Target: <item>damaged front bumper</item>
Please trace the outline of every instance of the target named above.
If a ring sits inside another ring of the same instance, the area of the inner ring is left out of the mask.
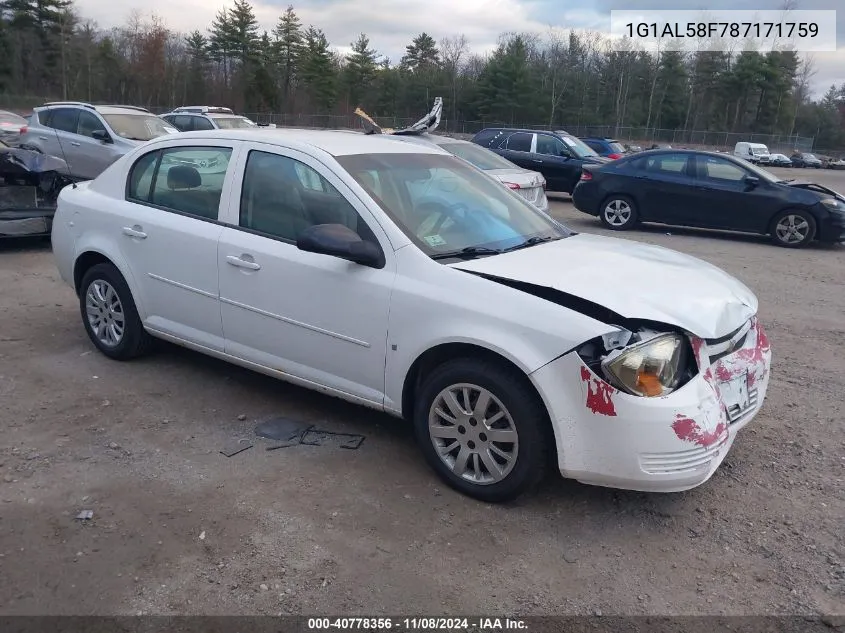
[[[559,468],[563,476],[589,484],[642,491],[673,492],[690,489],[707,481],[726,457],[739,431],[757,415],[765,398],[770,373],[771,351],[764,329],[755,316],[728,337],[712,340],[689,337],[699,371],[690,381],[666,396],[647,398],[619,391],[587,367],[577,353],[572,352],[535,371],[531,377],[545,401],[554,425]]]

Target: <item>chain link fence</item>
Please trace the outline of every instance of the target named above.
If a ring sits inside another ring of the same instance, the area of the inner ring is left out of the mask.
[[[562,130],[579,137],[593,136],[613,138],[620,141],[648,148],[655,144],[669,144],[673,146],[699,149],[730,150],[740,141],[766,144],[771,152],[780,152],[788,155],[795,151],[808,152],[814,149],[814,137],[674,129],[668,129],[606,125],[565,124],[551,127],[546,123],[515,123],[491,120],[450,120],[444,117],[441,121],[438,132],[463,136],[471,136],[487,127],[503,127],[531,129]],[[361,129],[361,120],[353,114],[346,115],[294,113],[244,113],[251,119],[259,123],[274,124],[281,127],[294,127],[324,129]],[[33,105],[51,100],[35,96],[7,95],[0,94],[0,109],[4,108],[21,113],[30,112]],[[382,127],[402,128],[416,122],[418,117],[380,117],[374,117]],[[167,112],[170,108],[150,107],[150,111],[156,114]]]

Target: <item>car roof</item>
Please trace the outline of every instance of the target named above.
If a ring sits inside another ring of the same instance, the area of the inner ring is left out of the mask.
[[[361,154],[378,154],[421,153],[450,155],[446,151],[440,149],[433,144],[413,143],[397,143],[392,135],[342,134],[334,130],[315,130],[291,128],[260,128],[253,129],[211,130],[205,131],[183,132],[172,137],[166,136],[155,140],[159,142],[177,141],[189,138],[212,140],[217,139],[236,140],[269,144],[276,144],[280,146],[291,146],[291,143],[305,145],[322,150],[334,156]]]
[[[439,135],[425,134],[412,134],[390,135],[390,138],[422,145],[436,145],[438,146],[446,144],[461,144],[476,145],[470,141],[461,139]]]
[[[510,132],[535,133],[541,133],[560,136],[575,136],[567,132],[561,131],[541,130],[520,128],[498,127],[491,127],[482,129],[479,133],[486,131],[505,131]]]

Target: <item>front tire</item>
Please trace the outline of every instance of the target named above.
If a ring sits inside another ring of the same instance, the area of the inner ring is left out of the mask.
[[[600,218],[603,224],[612,230],[627,230],[632,228],[638,223],[638,213],[634,201],[629,197],[622,195],[612,195],[605,200],[602,204],[600,212]]]
[[[493,361],[464,358],[446,362],[432,371],[423,381],[414,405],[414,422],[417,440],[428,463],[449,486],[468,496],[487,502],[502,502],[511,500],[532,489],[542,480],[548,463],[549,451],[554,442],[548,438],[548,417],[544,406],[526,378],[516,370]]]
[[[109,263],[101,263],[90,268],[83,277],[80,286],[80,310],[84,326],[92,342],[104,355],[116,360],[128,360],[146,353],[152,345],[153,338],[145,330],[139,316],[130,290],[124,278],[115,266]]]
[[[813,217],[808,212],[799,210],[786,210],[778,214],[773,220],[770,233],[773,241],[776,245],[791,248],[800,248],[806,246],[814,239],[816,232],[816,223]]]

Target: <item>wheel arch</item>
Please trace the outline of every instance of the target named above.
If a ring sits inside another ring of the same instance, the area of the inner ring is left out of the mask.
[[[525,369],[514,359],[509,358],[504,354],[476,343],[462,342],[444,342],[431,347],[420,354],[411,365],[405,377],[402,390],[401,403],[402,418],[412,420],[415,398],[424,378],[437,367],[448,361],[459,358],[473,358],[497,363],[512,370],[520,376],[539,402],[547,415],[544,424],[544,429],[555,447],[555,433],[547,402]]]
[[[780,215],[789,212],[801,212],[805,213],[811,217],[816,225],[816,230],[818,233],[818,228],[821,221],[822,221],[818,214],[809,206],[792,202],[784,205],[780,208],[770,215],[766,229],[769,235],[773,234],[775,222]]]
[[[113,265],[123,277],[129,287],[134,302],[139,315],[143,321],[145,313],[143,309],[140,294],[137,290],[134,278],[129,271],[128,267],[122,259],[108,255],[103,250],[90,246],[81,250],[74,260],[73,269],[73,282],[75,291],[78,297],[82,293],[81,282],[86,272],[92,267],[101,263],[105,263]]]

